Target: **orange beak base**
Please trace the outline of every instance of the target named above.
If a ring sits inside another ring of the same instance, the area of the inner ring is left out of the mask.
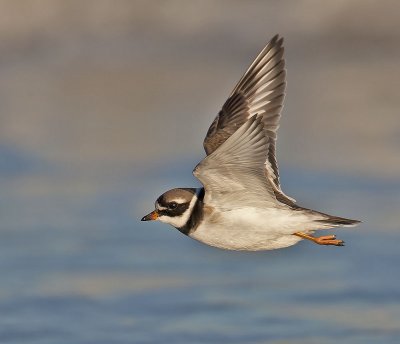
[[[142,218],[141,221],[150,221],[157,220],[157,219],[159,216],[158,212],[156,211],[158,210],[155,210],[153,211]]]

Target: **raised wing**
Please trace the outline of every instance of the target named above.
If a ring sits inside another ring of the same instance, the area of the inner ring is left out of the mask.
[[[285,79],[286,73],[284,67],[285,63],[283,57],[284,50],[283,45],[283,38],[279,38],[277,34],[272,39],[260,53],[245,73],[236,86],[209,128],[203,144],[207,155],[211,154],[251,117],[255,115],[262,115],[262,120],[264,127],[264,134],[268,141],[268,150],[265,162],[265,175],[273,185],[276,195],[282,202],[292,205],[294,200],[285,195],[281,189],[279,179],[279,172],[276,157],[276,145],[277,133],[286,84]]]
[[[205,204],[217,204],[219,208],[226,206],[229,208],[242,207],[243,205],[260,207],[275,206],[277,202],[272,186],[264,176],[264,163],[268,150],[268,141],[264,133],[263,124],[261,116],[254,116],[249,119],[222,144],[198,164],[193,173],[200,181],[206,190],[205,199]]]

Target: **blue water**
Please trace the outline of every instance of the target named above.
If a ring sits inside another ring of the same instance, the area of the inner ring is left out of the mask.
[[[397,226],[400,185],[393,181],[364,179],[296,170],[282,175],[287,190],[301,200],[300,204],[363,220],[364,224],[356,228],[331,231],[347,242],[345,247],[323,247],[307,242],[282,250],[253,253],[223,251],[197,243],[169,227],[158,223],[143,223],[138,220],[145,210],[151,210],[155,198],[166,188],[179,185],[188,186],[195,182],[185,164],[164,167],[165,179],[158,180],[153,168],[110,180],[111,187],[99,186],[94,195],[86,198],[73,192],[60,195],[53,190],[35,197],[8,189],[1,200],[3,217],[0,245],[0,343],[7,343],[231,343],[344,343],[400,343],[400,231]],[[62,173],[53,170],[48,178],[65,178]]]

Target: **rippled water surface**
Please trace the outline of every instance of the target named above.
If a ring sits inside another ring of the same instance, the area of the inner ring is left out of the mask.
[[[152,187],[152,175],[128,177],[120,182],[113,192],[101,192],[84,207],[70,198],[44,197],[27,202],[26,198],[8,191],[12,204],[3,215],[6,223],[1,232],[0,249],[0,342],[9,343],[271,343],[398,343],[400,336],[400,252],[399,248],[400,232],[396,227],[396,206],[399,202],[399,188],[396,184],[371,180],[358,180],[335,176],[310,175],[301,172],[282,176],[296,196],[311,200],[308,206],[320,204],[320,210],[330,210],[344,216],[360,217],[366,222],[357,228],[334,231],[348,244],[344,247],[321,247],[307,242],[282,250],[252,253],[222,251],[202,245],[159,223],[142,223],[137,220],[143,210],[151,206],[158,187]],[[60,222],[38,217],[31,223],[18,220],[18,210],[26,216],[30,203],[32,208],[41,206],[49,212],[59,214]],[[165,168],[166,185],[177,185],[182,176],[175,174],[177,167]],[[67,208],[71,218],[64,215]]]

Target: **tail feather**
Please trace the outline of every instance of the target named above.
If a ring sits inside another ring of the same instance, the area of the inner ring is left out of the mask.
[[[334,227],[341,226],[350,227],[358,225],[362,221],[350,219],[324,214],[321,214],[325,216],[325,218],[324,219],[316,220],[319,222],[326,225],[330,225]]]

